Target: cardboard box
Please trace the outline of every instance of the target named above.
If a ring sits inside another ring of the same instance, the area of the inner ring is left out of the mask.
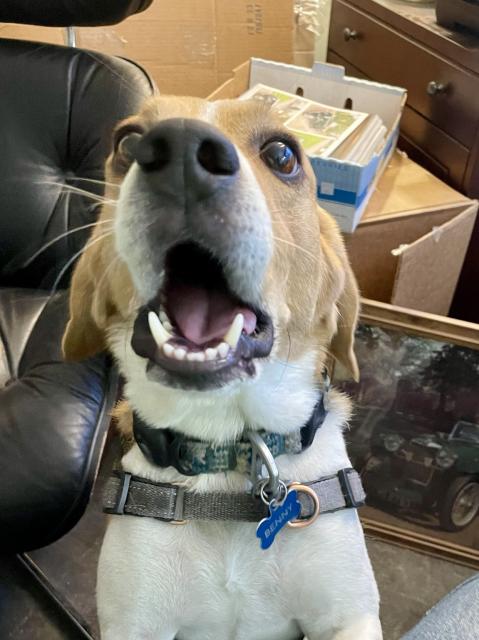
[[[397,152],[380,181],[362,220],[354,234],[347,234],[345,238],[351,262],[363,297],[398,306],[440,315],[448,315],[471,236],[477,212],[478,204],[450,188],[424,169]]]
[[[319,0],[294,0],[294,18],[293,41],[293,64],[304,67],[312,67],[314,63],[315,49],[316,39],[320,31],[319,18]]]
[[[121,24],[106,28],[76,28],[78,46],[112,54],[121,55],[138,63],[150,73],[162,93],[205,97],[231,76],[234,68],[253,56],[257,56],[289,63],[293,61],[293,31],[294,23],[293,0],[175,0],[155,0],[146,11],[129,18]],[[62,29],[0,24],[0,36],[64,44],[64,34]]]
[[[342,109],[348,100],[352,109],[370,114],[376,114],[382,119],[388,130],[386,141],[382,149],[364,166],[328,158],[310,158],[318,183],[318,202],[333,215],[344,232],[354,231],[374,190],[375,185],[394,151],[399,133],[399,125],[406,98],[406,90],[347,77],[343,67],[322,63],[315,63],[311,69],[253,58],[236,69],[232,78],[210,95],[208,99],[235,98],[257,84],[262,84],[292,93],[297,92],[307,98]]]

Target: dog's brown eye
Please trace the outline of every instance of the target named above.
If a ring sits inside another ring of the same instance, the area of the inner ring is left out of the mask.
[[[121,136],[118,140],[116,146],[116,153],[129,157],[133,158],[136,147],[142,135],[139,131],[128,131]]]
[[[291,174],[295,173],[298,167],[298,163],[296,155],[292,149],[284,141],[276,140],[266,144],[261,151],[260,156],[267,166],[274,171],[283,174]]]

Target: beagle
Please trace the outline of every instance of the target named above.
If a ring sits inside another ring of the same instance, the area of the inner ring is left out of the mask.
[[[364,499],[359,479],[350,468],[343,437],[350,410],[347,398],[330,389],[323,372],[329,354],[358,378],[353,342],[358,313],[358,291],[336,222],[317,205],[315,176],[298,140],[279,123],[268,106],[254,101],[207,101],[190,98],[156,97],[115,129],[113,150],[107,162],[106,200],[97,224],[74,273],[71,286],[70,315],[62,346],[67,360],[79,360],[108,348],[125,378],[124,399],[115,412],[127,449],[118,472],[110,478],[105,510],[113,513],[104,539],[98,570],[98,610],[103,640],[299,640],[380,640],[379,597],[356,508]]]

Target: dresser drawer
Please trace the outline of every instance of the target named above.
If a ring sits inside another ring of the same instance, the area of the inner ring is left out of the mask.
[[[401,136],[398,147],[408,153],[411,158],[426,168],[439,178],[460,190],[464,188],[464,181],[468,163],[470,158],[470,151],[410,107],[406,105],[401,122]],[[364,79],[370,79],[366,74],[347,61],[329,49],[327,62],[345,67],[347,75]]]
[[[479,119],[479,79],[447,61],[406,37],[399,34],[375,19],[339,0],[333,0],[329,46],[332,51],[346,60],[375,81],[405,87],[408,92],[408,105],[467,148],[471,149]]]
[[[406,106],[401,122],[401,136],[398,147],[407,152],[410,157],[430,171],[435,175],[455,188],[459,190],[463,189],[465,175],[470,153],[466,148],[445,134],[426,119],[412,109]]]

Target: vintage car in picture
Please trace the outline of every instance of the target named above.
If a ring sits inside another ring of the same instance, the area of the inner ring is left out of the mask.
[[[459,531],[470,525],[479,513],[479,425],[463,421],[456,422],[450,433],[431,432],[417,424],[419,420],[412,416],[396,413],[389,413],[376,423],[368,444],[369,454],[365,457],[361,446],[353,455],[358,461],[362,456],[362,478],[367,492],[413,511],[434,513],[439,519],[441,528],[448,531]]]

